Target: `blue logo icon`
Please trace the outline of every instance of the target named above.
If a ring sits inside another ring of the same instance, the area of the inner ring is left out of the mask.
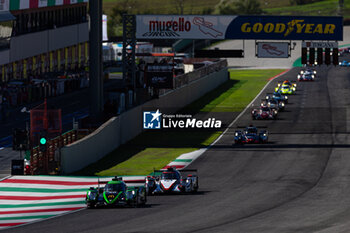
[[[155,111],[157,112],[151,111],[147,112],[143,112],[143,128],[146,129],[160,129],[161,127],[161,117],[162,113],[159,112],[159,110]]]

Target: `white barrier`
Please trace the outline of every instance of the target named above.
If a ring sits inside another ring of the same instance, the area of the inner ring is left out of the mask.
[[[86,137],[69,145],[62,148],[61,151],[61,168],[63,173],[66,174],[82,169],[88,165],[97,161],[103,157],[142,132],[143,128],[142,124],[143,110],[145,108],[154,110],[163,108],[172,109],[174,112],[196,100],[208,92],[214,89],[224,82],[228,80],[227,67],[219,71],[214,72],[178,89],[171,91],[157,99],[152,100],[144,104],[127,111],[116,117],[114,117],[105,123],[94,132]]]

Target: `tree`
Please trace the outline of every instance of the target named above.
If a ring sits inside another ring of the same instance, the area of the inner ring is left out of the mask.
[[[256,0],[239,0],[237,3],[236,9],[238,10],[236,11],[241,13],[239,14],[246,14],[250,15],[254,14],[259,15],[263,13],[263,11],[261,8],[260,3]]]
[[[175,4],[175,9],[176,7],[177,14],[179,14],[183,15],[184,14],[185,2],[188,0],[173,0]]]
[[[241,0],[235,1],[225,0],[223,1],[222,1],[218,8],[220,14],[227,15],[242,14],[253,15],[251,14],[259,15],[263,13],[264,13],[262,9],[258,0]]]

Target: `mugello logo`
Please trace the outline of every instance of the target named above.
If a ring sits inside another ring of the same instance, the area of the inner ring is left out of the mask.
[[[191,23],[188,21],[184,21],[186,20],[182,17],[177,18],[179,19],[173,20],[164,21],[158,20],[153,20],[149,21],[149,32],[148,32],[142,35],[144,36],[153,37],[160,37],[164,36],[169,37],[177,37],[181,36],[176,32],[187,32],[191,30]]]
[[[242,24],[241,29],[242,33],[272,33],[283,34],[285,37],[289,35],[294,31],[297,34],[333,34],[336,27],[336,25],[332,24],[322,24],[304,23],[304,20],[293,20],[287,23],[265,23],[265,24],[258,22],[253,24],[248,22]]]

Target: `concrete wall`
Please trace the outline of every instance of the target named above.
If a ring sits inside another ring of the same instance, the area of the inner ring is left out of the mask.
[[[9,52],[11,50],[8,49],[0,51],[0,64],[5,64],[9,63],[9,61],[10,57]]]
[[[228,80],[227,69],[225,68],[217,72],[212,73],[198,80],[164,95],[158,99],[152,100],[140,106],[134,108],[118,116],[112,118],[93,133],[82,139],[61,149],[61,169],[65,174],[77,171],[92,163],[97,161],[114,150],[120,145],[125,143],[142,132],[143,128],[142,121],[143,113],[143,109],[158,109],[167,108],[176,111],[189,104]]]
[[[17,61],[23,59],[51,51],[70,46],[83,42],[89,41],[88,28],[88,23],[83,23],[81,24],[73,25],[45,31],[32,33],[27,34],[18,36],[11,38],[10,45],[10,55],[9,62]],[[2,60],[0,60],[0,64],[7,64],[2,62]]]

